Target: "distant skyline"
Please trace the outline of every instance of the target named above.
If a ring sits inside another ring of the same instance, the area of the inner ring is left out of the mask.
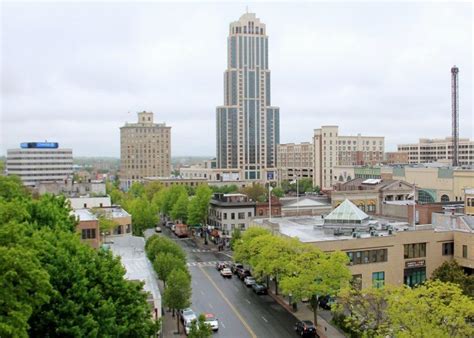
[[[472,45],[473,19],[472,3],[366,3],[294,3],[42,3],[2,3],[0,31],[1,66],[0,157],[10,148],[17,148],[20,142],[50,140],[73,150],[74,156],[120,156],[119,127],[136,120],[136,111],[154,111],[156,122],[163,122],[172,127],[172,156],[216,156],[216,106],[223,104],[223,73],[226,68],[228,26],[244,13],[246,7],[265,23],[269,37],[269,56],[272,75],[272,99],[280,108],[280,143],[311,141],[314,129],[324,125],[338,125],[343,135],[385,136],[386,151],[395,151],[397,143],[417,143],[419,138],[443,138],[451,135],[450,68],[455,65],[459,66],[460,137],[473,138],[474,125],[472,109]]]

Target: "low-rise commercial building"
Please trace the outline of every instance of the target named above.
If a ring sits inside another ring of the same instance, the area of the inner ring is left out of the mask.
[[[32,187],[36,186],[41,182],[51,182],[64,181],[73,176],[73,160],[72,149],[60,148],[58,143],[54,142],[29,142],[21,144],[19,149],[7,149],[6,168],[6,174],[19,176],[24,185]]]
[[[444,139],[420,139],[418,143],[412,144],[404,144],[398,145],[398,152],[408,154],[408,163],[411,164],[428,163],[440,161],[447,163],[447,164],[452,163],[452,151],[453,141],[452,137],[447,137]],[[460,166],[469,165],[474,165],[474,141],[472,141],[467,138],[460,138],[458,142],[458,160]]]
[[[87,209],[77,209],[72,212],[78,221],[78,225],[76,227],[76,231],[81,235],[81,240],[96,249],[100,247],[100,232],[99,221],[96,215]]]
[[[174,185],[179,185],[183,186],[196,187],[203,184],[207,185],[208,183],[207,179],[205,178],[192,178],[170,177],[145,177],[143,180],[145,184],[149,182],[160,182],[163,186],[168,187]]]
[[[110,207],[112,206],[110,197],[109,196],[97,197],[92,197],[85,195],[87,196],[73,197],[68,198],[69,201],[72,209],[74,210],[81,209],[88,209],[97,208]]]
[[[465,214],[469,215],[474,216],[474,188],[468,188],[466,189],[465,190],[464,209]]]
[[[232,233],[235,229],[246,230],[251,220],[255,215],[256,202],[250,200],[246,195],[237,193],[231,194],[222,194],[214,194],[209,203],[208,223],[212,229],[216,229],[220,237],[231,237]]]
[[[434,270],[445,261],[456,259],[467,272],[473,274],[474,254],[474,217],[460,216],[459,221],[442,224],[424,225],[412,227],[407,223],[381,221],[372,219],[350,201],[346,200],[324,219],[309,216],[274,219],[254,219],[250,225],[267,228],[276,235],[291,237],[296,237],[302,242],[314,245],[326,252],[332,252],[338,250],[346,253],[349,258],[349,267],[354,279],[359,281],[358,285],[364,288],[374,286],[393,285],[397,286],[405,284],[411,286],[417,285],[430,277]]]

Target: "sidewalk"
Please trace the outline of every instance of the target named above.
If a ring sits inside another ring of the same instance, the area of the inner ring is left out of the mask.
[[[162,308],[162,314],[161,337],[165,338],[174,337],[187,337],[184,333],[184,329],[180,321],[180,332],[178,335],[177,328],[177,315],[175,312],[175,317],[172,316],[172,312],[167,310],[166,308]],[[164,294],[164,289],[163,282],[159,280],[158,284],[161,294]]]
[[[314,322],[314,316],[313,312],[308,304],[302,302],[298,302],[297,307],[297,311],[293,311],[292,307],[285,298],[281,294],[277,295],[274,294],[274,283],[270,282],[273,286],[273,287],[269,287],[268,294],[288,311],[300,320],[309,320]],[[318,313],[318,320],[317,331],[318,335],[322,338],[342,338],[346,337],[343,332],[329,323],[326,319],[322,317]]]

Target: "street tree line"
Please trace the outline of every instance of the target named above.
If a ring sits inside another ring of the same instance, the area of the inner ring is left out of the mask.
[[[132,215],[133,231],[134,235],[142,235],[144,230],[156,226],[159,220],[159,214],[166,216],[174,220],[193,225],[204,224],[207,218],[207,211],[210,199],[212,195],[212,190],[206,185],[200,185],[195,189],[180,185],[172,185],[168,187],[164,187],[160,182],[152,182],[145,184],[135,182],[127,192],[122,191],[111,183],[107,183],[107,192],[111,197],[112,203],[120,205]]]
[[[284,295],[291,297],[293,303],[307,298],[314,314],[314,320],[317,324],[317,309],[318,297],[329,295],[336,298],[336,304],[333,309],[335,323],[354,337],[474,337],[474,307],[472,281],[455,262],[446,262],[433,273],[433,280],[412,289],[407,286],[359,289],[358,285],[352,282],[352,276],[347,266],[349,262],[346,254],[341,252],[324,253],[313,245],[300,243],[299,239],[273,236],[267,229],[254,227],[247,230],[234,244],[234,261],[249,265],[254,276],[261,280],[272,278],[275,282],[275,293],[279,294],[279,287]]]
[[[147,302],[147,294],[143,290],[143,284],[125,280],[125,271],[118,258],[113,256],[110,251],[93,249],[80,241],[79,235],[76,231],[77,220],[70,214],[69,204],[63,196],[44,195],[35,199],[23,186],[18,177],[0,177],[0,337],[55,337],[59,336],[74,337],[90,337],[123,336],[144,337],[154,335],[159,330],[159,323],[154,321],[151,316],[152,310]]]
[[[148,239],[145,246],[145,250],[148,257],[151,262],[159,280],[163,282],[164,288],[163,301],[165,306],[173,311],[173,317],[177,311],[190,307],[191,303],[192,290],[191,285],[191,276],[186,265],[186,255],[183,249],[173,241],[166,237],[155,234]],[[189,335],[190,337],[201,338],[210,337],[211,333],[210,328],[202,323],[202,317],[198,324],[193,325],[192,329]],[[180,318],[176,314],[178,333]]]
[[[309,299],[314,315],[314,322],[317,323],[317,310],[318,296],[336,295],[340,289],[348,285],[351,275],[347,265],[349,261],[347,255],[341,252],[326,253],[311,245],[302,244],[298,239],[274,236],[267,229],[251,227],[242,234],[242,238],[234,242],[234,261],[243,263],[251,266],[253,275],[260,279],[267,279],[272,278],[275,282],[275,293],[278,294],[280,285],[283,294],[290,295],[295,303],[303,299]]]

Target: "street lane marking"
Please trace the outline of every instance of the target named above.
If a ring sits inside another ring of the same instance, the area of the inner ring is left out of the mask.
[[[268,323],[268,320],[264,317],[262,315],[262,319],[267,323]]]
[[[247,302],[249,303],[247,304],[251,304],[251,303],[247,298],[246,301]]]
[[[234,258],[230,255],[222,252],[220,253],[222,254],[229,257],[230,258]]]
[[[207,304],[211,307],[209,308],[213,308],[212,304],[210,303]]]
[[[204,294],[204,293],[201,289],[200,292],[203,296]]]
[[[199,267],[199,268],[208,279],[221,296],[223,299],[229,306],[236,315],[253,338],[257,338],[256,334],[253,331],[241,315],[233,305],[227,298],[221,290],[217,285],[211,278],[207,272],[201,267]]]
[[[221,321],[219,322],[222,327],[225,328],[225,326],[223,322]]]

